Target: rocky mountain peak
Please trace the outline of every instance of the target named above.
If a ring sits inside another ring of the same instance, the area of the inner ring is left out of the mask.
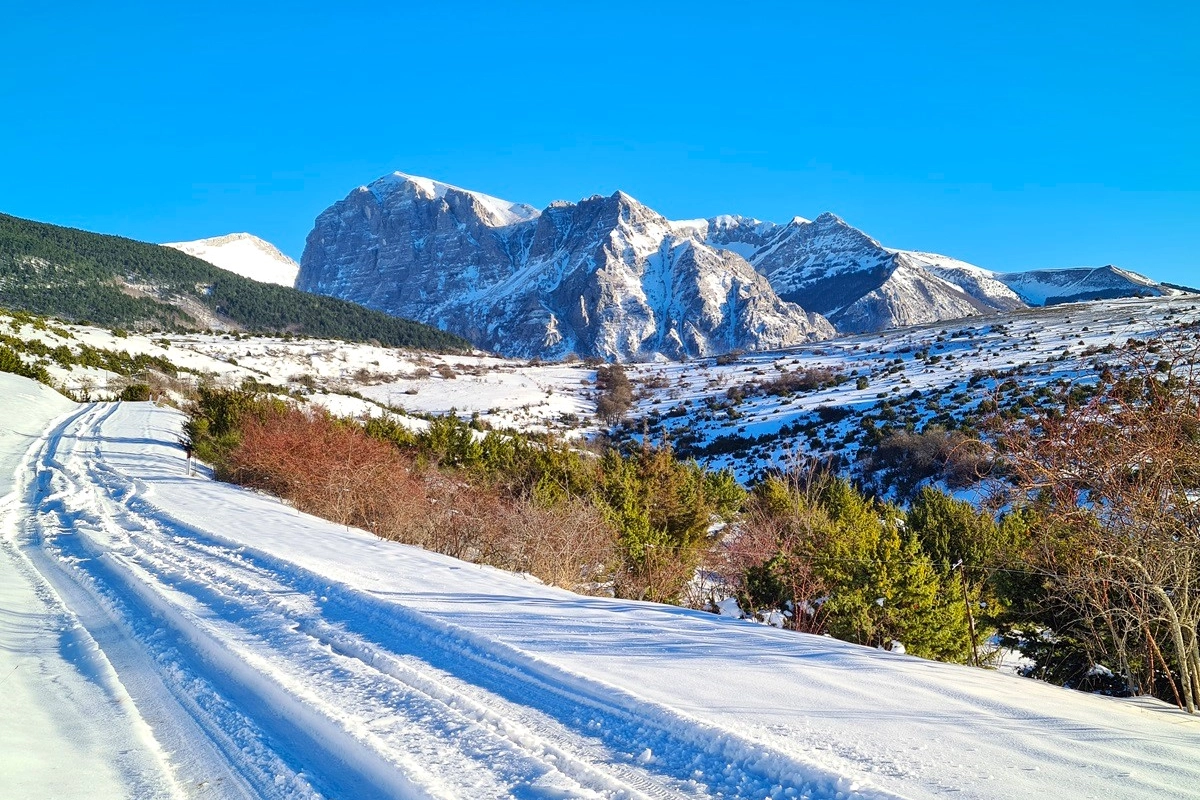
[[[513,356],[556,358],[572,353],[621,360],[661,357],[678,358],[785,345],[830,336],[835,332],[825,319],[779,299],[766,280],[736,253],[714,248],[674,228],[670,221],[623,191],[589,197],[576,203],[556,202],[542,210],[397,172],[384,177],[330,207],[319,216],[305,248],[298,285],[305,289],[338,296],[455,331],[482,347]]]
[[[621,190],[572,202],[556,201],[543,210],[406,173],[393,173],[353,192],[319,215],[306,245],[297,286],[437,325],[505,355],[558,358],[572,353],[611,359],[674,358],[777,346],[834,335],[830,320],[843,332],[869,331],[1049,302],[1162,292],[1154,282],[1111,267],[1003,275],[936,254],[888,249],[835,214],[826,211],[810,221],[798,216],[781,225],[735,214],[673,222]]]
[[[538,210],[526,204],[509,202],[483,193],[465,189],[442,182],[401,172],[393,172],[360,189],[369,191],[381,205],[440,201],[453,208],[460,209],[470,207],[481,221],[493,227],[512,225],[535,219],[539,214]]]

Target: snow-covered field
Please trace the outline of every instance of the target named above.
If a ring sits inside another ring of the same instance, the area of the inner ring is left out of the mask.
[[[120,336],[104,329],[58,322],[47,326],[11,325],[11,317],[0,312],[0,331],[53,348],[64,346],[76,350],[81,346],[165,359],[181,370],[180,388],[206,383],[233,387],[248,380],[280,387],[339,416],[360,417],[394,413],[410,415],[413,426],[424,426],[423,416],[456,413],[467,418],[475,413],[489,426],[527,430],[552,430],[569,435],[595,431],[593,391],[588,387],[595,370],[580,363],[543,365],[482,355],[450,355],[327,340],[203,333],[126,333]],[[132,380],[98,368],[75,365],[65,368],[50,361],[47,368],[55,383],[74,393],[100,397],[114,395]],[[183,400],[181,392],[173,391],[174,400]]]
[[[855,456],[861,415],[878,412],[882,402],[896,407],[906,403],[905,420],[923,424],[942,412],[957,419],[991,397],[998,385],[1012,378],[1023,393],[1044,386],[1094,382],[1103,364],[1119,362],[1105,349],[1122,346],[1131,338],[1168,344],[1195,339],[1200,318],[1200,296],[1123,299],[1018,310],[1002,314],[908,327],[876,334],[849,336],[780,351],[747,353],[720,365],[713,360],[631,365],[628,375],[642,390],[630,416],[633,430],[641,430],[641,420],[649,417],[651,433],[703,449],[724,436],[747,441],[738,451],[701,457],[709,467],[729,467],[742,479],[751,479],[765,466],[784,465],[797,454]],[[773,394],[753,387],[767,387],[782,376],[823,370],[842,375],[842,382],[821,389]],[[822,412],[836,409],[849,413],[821,418]],[[780,434],[788,426],[807,430]]]
[[[837,339],[770,352],[749,353],[732,358],[627,365],[636,399],[628,413],[626,435],[672,441],[679,452],[714,468],[730,468],[744,482],[801,456],[838,457],[852,465],[865,441],[864,416],[900,418],[920,428],[931,422],[951,426],[974,412],[983,401],[1019,402],[1021,394],[1094,382],[1101,368],[1119,357],[1111,352],[1131,338],[1169,343],[1195,337],[1200,320],[1200,296],[1185,295],[1160,298],[1134,298],[1029,309]],[[544,364],[477,354],[446,355],[335,341],[216,333],[115,333],[105,330],[69,324],[15,325],[0,313],[0,331],[53,348],[87,346],[166,359],[182,371],[176,384],[164,394],[182,402],[185,390],[198,384],[237,385],[248,380],[271,385],[340,416],[361,417],[392,413],[414,430],[425,427],[429,416],[454,413],[500,429],[549,430],[568,437],[589,436],[604,427],[596,417],[595,369],[581,362]],[[47,365],[55,382],[82,396],[113,396],[132,379],[88,367]],[[782,392],[771,388],[777,380],[823,370],[840,377],[836,385]],[[996,394],[1007,385],[1008,399]]]
[[[511,575],[387,542],[304,515],[270,498],[189,474],[178,443],[181,416],[147,403],[71,405],[20,378],[0,374],[0,490],[3,502],[2,754],[0,797],[442,797],[446,798],[973,797],[1151,798],[1195,796],[1200,780],[1200,722],[1157,702],[1094,697],[990,671],[941,664],[667,606],[574,595]]]

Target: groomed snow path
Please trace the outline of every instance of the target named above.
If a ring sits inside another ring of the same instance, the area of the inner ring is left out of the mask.
[[[146,760],[161,747],[164,776],[142,795],[197,797],[691,798],[842,797],[1187,797],[1200,785],[1200,723],[1163,706],[1087,696],[1021,679],[885,653],[669,607],[581,597],[508,575],[388,542],[300,514],[276,500],[188,474],[179,445],[179,413],[145,404],[96,404],[76,407],[29,450],[16,475],[17,545],[99,650],[149,730]]]

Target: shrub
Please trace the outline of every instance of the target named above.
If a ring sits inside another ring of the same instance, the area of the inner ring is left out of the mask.
[[[624,369],[619,363],[596,368],[596,385],[598,389],[597,404],[597,416],[611,424],[616,424],[621,421],[633,404],[633,388]]]
[[[49,385],[51,381],[48,371],[40,364],[28,364],[21,358],[17,352],[6,346],[0,344],[0,372],[8,372]]]
[[[322,411],[307,412],[294,407],[270,406],[265,412],[245,417],[240,429],[240,440],[228,456],[228,472],[236,482],[272,493],[293,503],[299,509],[344,525],[359,527],[384,536],[393,536],[415,517],[424,496],[409,473],[406,462],[395,448],[368,436],[359,426],[338,422]]]
[[[151,398],[151,389],[149,385],[144,383],[134,383],[125,387],[120,393],[118,398],[123,401],[139,402],[140,401],[149,401]]]

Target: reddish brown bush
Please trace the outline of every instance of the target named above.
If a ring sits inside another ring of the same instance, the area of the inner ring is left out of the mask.
[[[299,509],[341,524],[363,528],[389,537],[424,513],[425,492],[412,476],[404,458],[394,447],[368,437],[359,427],[338,422],[323,412],[287,408],[249,417],[243,422],[241,441],[231,454],[231,472],[238,483],[268,491],[291,502]]]
[[[301,510],[344,525],[362,528],[387,538],[467,560],[531,574],[548,583],[579,590],[601,590],[616,558],[616,534],[594,507],[581,501],[567,501],[548,509],[526,499],[505,499],[495,487],[468,482],[432,469],[417,472],[407,458],[391,444],[369,437],[360,426],[336,420],[323,412],[280,407],[249,415],[241,422],[241,440],[230,456],[229,476],[238,483],[275,494]]]

